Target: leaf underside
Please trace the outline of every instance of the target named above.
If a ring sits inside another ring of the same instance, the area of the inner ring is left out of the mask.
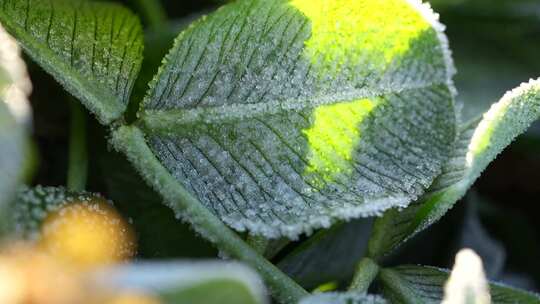
[[[395,268],[382,270],[381,277],[384,285],[383,289],[384,295],[387,299],[393,303],[441,303],[444,293],[444,286],[450,275],[449,271],[432,267],[416,266],[400,266]],[[492,303],[497,304],[524,303],[539,303],[540,299],[539,295],[516,289],[511,287],[496,283],[490,283],[489,285]]]
[[[422,194],[440,172],[455,136],[455,119],[451,81],[452,68],[444,38],[430,10],[414,1],[307,1],[258,1],[237,1],[196,22],[179,36],[155,79],[139,113],[139,125],[147,135],[147,141],[160,161],[179,182],[232,228],[270,237],[287,236],[293,238],[300,234],[341,220],[377,214],[391,207],[404,206]]]
[[[452,156],[443,169],[443,173],[437,178],[424,197],[404,210],[389,210],[383,217],[376,220],[368,252],[371,257],[377,258],[389,253],[403,242],[437,221],[463,196],[481,174],[484,169],[519,135],[523,133],[532,123],[540,117],[540,80],[532,80],[506,94],[500,101],[496,103],[481,117],[462,126]]]
[[[118,5],[77,0],[73,1],[63,0],[0,0],[0,21],[18,41],[28,54],[48,72],[54,76],[69,92],[81,100],[97,117],[102,123],[107,124],[121,117],[127,105],[133,84],[137,76],[142,59],[143,41],[142,29],[138,18],[129,11]]]

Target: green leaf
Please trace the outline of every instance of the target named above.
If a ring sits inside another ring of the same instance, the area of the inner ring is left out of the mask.
[[[0,21],[5,27],[19,42],[32,59],[38,63],[51,74],[72,94],[81,100],[105,125],[121,117],[128,103],[131,90],[142,60],[143,38],[141,26],[137,17],[123,7],[113,4],[82,1],[58,0],[35,1],[27,0],[0,0]]]
[[[193,303],[216,304],[226,303],[245,304],[267,303],[263,285],[257,275],[243,265],[230,263],[214,262],[163,262],[161,263],[145,263],[115,267],[97,273],[93,275],[95,281],[101,286],[114,292],[123,291],[131,291],[148,293],[157,295],[166,303]]]
[[[525,131],[531,123],[538,119],[540,114],[540,80],[531,81],[509,92],[497,103],[492,106],[481,118],[464,125],[461,130],[453,155],[445,167],[442,174],[438,177],[425,196],[404,210],[389,210],[383,217],[376,220],[373,233],[368,250],[369,257],[378,258],[390,252],[403,242],[440,219],[466,192],[489,164],[507,146],[519,135]]]
[[[352,293],[325,293],[321,294],[317,294],[303,299],[299,304],[383,304],[387,303],[384,299],[378,296],[369,295]]]
[[[162,25],[157,28],[150,28],[144,31],[144,35],[145,39],[144,44],[144,57],[139,74],[134,86],[131,99],[138,101],[129,104],[129,115],[134,117],[139,107],[138,103],[144,98],[148,88],[148,84],[157,72],[162,62],[164,57],[173,45],[175,39],[181,31],[188,27],[192,22],[203,15],[200,13],[196,13],[177,20],[173,20]]]
[[[440,172],[455,137],[455,116],[451,79],[453,69],[442,28],[429,8],[415,1],[307,1],[257,0],[235,2],[196,22],[179,36],[155,79],[139,113],[139,122],[154,153],[172,175],[207,207],[234,229],[273,238],[284,236],[291,238],[320,227],[326,227],[339,220],[375,215],[391,207],[406,206],[424,192]]]
[[[0,24],[0,218],[0,222],[4,222],[5,208],[6,204],[11,200],[18,183],[20,182],[23,174],[25,150],[25,133],[22,123],[29,122],[29,106],[27,98],[31,88],[30,81],[26,72],[26,67],[20,56],[19,48],[13,38],[8,35]]]
[[[384,296],[392,303],[440,303],[443,298],[443,288],[449,276],[449,271],[433,267],[419,266],[401,266],[394,268],[381,270],[381,279],[384,285],[383,290]],[[535,294],[520,290],[498,283],[489,283],[492,303],[497,304],[524,303],[539,303],[540,296]]]

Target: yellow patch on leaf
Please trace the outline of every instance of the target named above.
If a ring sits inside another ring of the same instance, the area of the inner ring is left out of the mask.
[[[409,50],[411,43],[425,31],[431,28],[430,24],[425,20],[419,12],[406,1],[400,0],[386,0],[382,1],[364,0],[292,0],[291,4],[306,16],[311,23],[311,36],[306,42],[306,54],[313,62],[322,60],[328,65],[336,66],[338,69],[346,66],[348,62],[368,62],[378,67],[384,67],[394,59]]]
[[[369,115],[379,102],[375,100],[367,99],[356,100],[358,101],[321,106],[314,111],[314,123],[310,128],[303,131],[307,139],[309,148],[308,157],[309,164],[306,168],[305,173],[309,175],[316,174],[323,177],[324,181],[331,182],[338,174],[350,174],[353,168],[351,164],[352,159],[361,138],[360,126],[363,120]]]

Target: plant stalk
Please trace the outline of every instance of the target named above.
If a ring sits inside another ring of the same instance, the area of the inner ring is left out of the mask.
[[[374,280],[377,276],[379,272],[379,266],[371,259],[366,257],[359,261],[358,265],[354,276],[351,284],[349,290],[362,293],[367,293],[369,287]]]
[[[262,236],[257,236],[249,235],[246,241],[255,251],[264,256],[264,255],[269,244],[269,240]]]
[[[147,144],[142,131],[135,126],[123,126],[112,132],[112,143],[117,150],[122,151],[150,185],[161,194],[169,205],[177,214],[181,214],[185,220],[189,221],[195,230],[231,257],[239,260],[256,269],[269,287],[275,299],[284,304],[296,303],[308,294],[305,290],[271,263],[259,254],[226,225],[178,182],[157,159]]]
[[[69,154],[67,178],[67,188],[71,191],[81,191],[85,190],[87,181],[88,167],[87,135],[86,119],[84,109],[81,104],[73,100],[70,102],[71,116],[69,146]]]

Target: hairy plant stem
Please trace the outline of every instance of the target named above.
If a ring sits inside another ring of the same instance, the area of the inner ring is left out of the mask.
[[[67,178],[67,188],[72,191],[81,191],[85,190],[87,181],[88,165],[87,136],[87,132],[85,111],[81,104],[72,99],[70,103],[71,113],[70,133],[69,144],[69,154]]]
[[[185,220],[190,222],[195,230],[225,253],[232,257],[241,261],[256,269],[266,282],[275,298],[282,304],[296,303],[308,294],[304,289],[258,253],[235,233],[230,229],[215,215],[181,185],[163,166],[155,156],[147,144],[142,131],[135,126],[123,126],[112,132],[112,143],[116,149],[126,154],[130,161],[152,187],[162,195],[167,203],[177,214],[181,214]]]
[[[262,236],[257,236],[249,235],[246,241],[255,251],[264,256],[264,255],[269,244],[269,240]]]
[[[379,272],[379,267],[376,262],[369,258],[365,257],[366,258],[361,259],[358,265],[349,289],[348,290],[362,293],[366,293],[369,287],[374,280],[377,276]]]
[[[137,6],[138,10],[149,27],[158,28],[164,24],[167,20],[167,16],[165,11],[160,0],[130,0]]]

